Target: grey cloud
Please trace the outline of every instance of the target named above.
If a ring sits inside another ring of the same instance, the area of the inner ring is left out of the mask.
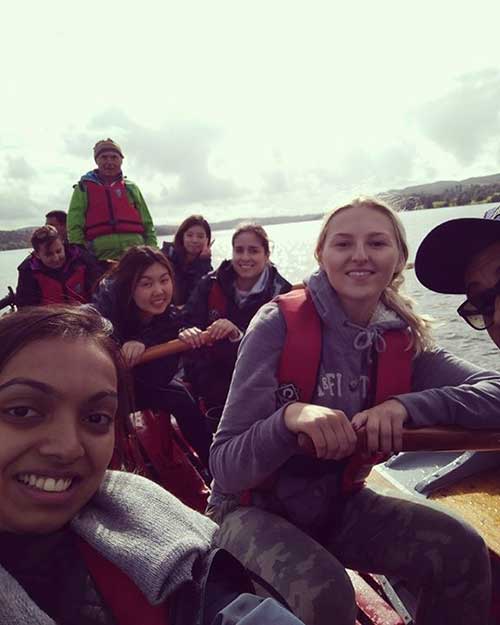
[[[414,144],[409,145],[405,143],[390,146],[382,152],[379,158],[373,160],[374,177],[377,182],[377,186],[393,184],[405,184],[414,174],[417,164],[419,158]]]
[[[361,148],[353,150],[346,154],[344,159],[331,169],[313,169],[308,172],[308,185],[312,187],[330,189],[334,192],[338,189],[342,192],[349,189],[356,194],[369,194],[392,185],[406,184],[414,176],[417,165],[418,156],[415,146],[404,143],[388,145],[375,156],[367,149]]]
[[[140,130],[140,128],[130,120],[124,112],[118,109],[109,109],[92,118],[89,123],[87,129],[79,130],[73,133],[71,129],[67,131],[64,140],[67,152],[76,157],[89,159],[93,161],[93,147],[99,140],[111,137],[120,144],[128,135]],[[122,148],[126,150],[126,144]]]
[[[424,133],[445,151],[453,155],[462,165],[470,165],[480,158],[493,142],[496,150],[500,149],[499,133],[500,129],[500,76],[497,70],[490,69],[462,76],[454,90],[442,97],[428,104],[417,112],[416,119]]]
[[[9,179],[21,181],[29,181],[36,177],[36,170],[28,163],[24,157],[16,157],[6,156],[6,175]]]
[[[5,155],[5,166],[1,180],[0,193],[0,219],[2,227],[15,228],[24,226],[28,223],[36,225],[44,222],[45,208],[43,203],[38,199],[33,199],[31,182],[37,177],[37,172],[24,157]]]
[[[123,129],[129,129],[138,128],[138,125],[133,122],[123,110],[116,108],[109,108],[99,114],[94,116],[89,124],[90,128],[100,131],[103,129],[109,130],[109,134],[101,134],[96,140],[110,136],[115,139],[113,135],[113,131],[119,131]]]
[[[65,147],[68,153],[73,156],[81,158],[92,158],[92,149],[97,140],[94,133],[82,132],[67,134],[64,138]]]
[[[12,187],[13,188],[0,192],[0,216],[3,227],[15,228],[27,225],[25,224],[33,225],[42,224],[47,210],[45,204],[32,198],[28,189]]]
[[[170,215],[197,209],[226,212],[229,205],[233,211],[239,206],[254,209],[283,211],[308,210],[329,205],[334,197],[365,193],[372,193],[399,185],[406,186],[421,166],[417,161],[415,148],[405,142],[397,142],[393,139],[374,156],[368,147],[349,151],[330,167],[301,170],[290,170],[284,166],[279,150],[275,149],[275,165],[261,174],[261,185],[250,189],[240,187],[231,179],[219,177],[210,170],[222,132],[217,128],[200,123],[181,121],[153,128],[137,123],[120,110],[109,109],[94,117],[83,130],[66,138],[67,152],[79,157],[91,158],[93,145],[98,139],[110,136],[122,146],[125,156],[124,170],[131,179],[139,182],[153,211],[157,213],[164,206]],[[148,190],[148,179],[153,183]]]
[[[139,125],[129,118],[123,111],[116,109],[109,109],[94,117],[89,123],[88,130],[65,138],[67,151],[76,156],[92,155],[92,147],[98,139],[110,136],[121,145],[125,155],[124,170],[133,179],[145,175],[152,177],[159,175],[165,178],[164,188],[159,197],[163,203],[180,205],[194,203],[210,203],[240,196],[245,192],[232,181],[218,177],[210,171],[210,158],[221,133],[215,128],[197,123],[178,122],[155,129]]]
[[[263,192],[272,194],[289,192],[290,186],[287,176],[283,170],[276,169],[275,171],[268,172],[263,175],[264,183],[263,188]]]

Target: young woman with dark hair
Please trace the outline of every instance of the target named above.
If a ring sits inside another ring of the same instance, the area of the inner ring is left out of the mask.
[[[175,234],[173,243],[167,242],[163,243],[162,251],[167,257],[173,266],[175,274],[175,285],[173,303],[179,306],[184,305],[203,276],[212,271],[211,258],[211,248],[212,242],[210,225],[202,215],[191,215],[182,222]]]
[[[137,246],[129,249],[101,283],[94,297],[94,306],[113,323],[115,336],[122,346],[122,352],[128,366],[133,368],[135,409],[147,408],[164,410],[173,414],[187,440],[198,454],[203,464],[207,467],[210,436],[206,430],[203,415],[183,383],[176,379],[179,361],[176,355],[169,356],[144,364],[136,365],[146,348],[176,338],[182,323],[177,308],[171,304],[174,285],[173,271],[169,262],[161,252],[147,246]]]
[[[221,263],[217,270],[202,278],[198,286],[184,307],[183,314],[186,327],[178,337],[195,348],[201,346],[200,335],[205,328],[213,340],[227,339],[186,358],[186,372],[195,394],[203,399],[207,408],[215,412],[220,411],[226,399],[235,363],[239,341],[251,320],[260,307],[276,296],[291,290],[291,284],[283,278],[270,260],[270,242],[266,232],[262,226],[252,223],[239,225],[232,237],[232,258]]]
[[[225,625],[236,624],[244,617],[256,619],[251,622],[301,625],[293,615],[271,600],[264,601],[252,595],[238,596],[248,588],[244,571],[225,551],[212,551],[215,526],[209,519],[185,506],[164,489],[139,475],[107,470],[117,437],[128,415],[126,372],[116,342],[110,338],[111,324],[90,308],[37,307],[10,314],[0,319],[0,623],[12,625]]]

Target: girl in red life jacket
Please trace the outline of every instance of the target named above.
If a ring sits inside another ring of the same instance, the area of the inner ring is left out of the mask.
[[[155,483],[132,473],[106,470],[115,447],[115,437],[123,435],[123,425],[128,413],[127,373],[117,344],[111,337],[112,325],[90,308],[34,307],[0,318],[0,623],[15,625],[76,625],[228,625],[248,616],[251,622],[285,625],[302,625],[292,614],[272,600],[265,601],[247,593],[239,599],[240,587],[250,590],[243,568],[226,553],[211,549],[216,524],[187,507]]]
[[[177,230],[173,242],[164,242],[162,250],[173,266],[175,274],[175,285],[173,303],[178,306],[184,305],[198,284],[201,278],[212,270],[211,259],[211,246],[213,242],[211,238],[211,229],[209,224],[202,215],[192,215],[183,221]]]
[[[416,621],[420,625],[486,625],[490,592],[490,570],[487,550],[480,536],[464,523],[427,503],[384,497],[365,487],[353,493],[347,481],[358,428],[367,428],[369,450],[387,453],[401,449],[402,428],[450,423],[467,427],[498,427],[500,411],[500,378],[498,373],[483,371],[433,345],[428,322],[414,311],[410,301],[400,292],[408,251],[403,225],[395,213],[380,201],[360,198],[331,212],[326,218],[315,250],[320,269],[309,278],[300,309],[291,309],[297,295],[295,291],[260,309],[243,338],[223,415],[211,449],[210,465],[214,479],[208,514],[221,525],[220,542],[248,566],[276,586],[303,620],[311,625],[353,625],[356,615],[353,589],[345,568],[384,574],[407,580],[419,596]],[[297,434],[306,432],[314,442],[317,458],[298,456]],[[400,368],[407,367],[407,376],[400,376]]]
[[[182,311],[186,328],[178,336],[195,348],[200,347],[200,334],[206,328],[215,341],[223,338],[227,340],[187,357],[185,361],[185,371],[195,393],[202,398],[208,409],[221,410],[227,396],[240,339],[252,318],[261,306],[279,294],[288,292],[292,285],[279,274],[277,269],[270,261],[270,242],[266,232],[262,226],[252,223],[239,225],[232,237],[232,259],[223,261],[217,270],[203,277]]]
[[[19,277],[16,291],[16,304],[18,308],[35,305],[70,303],[79,304],[90,301],[92,290],[102,272],[95,258],[79,246],[66,243],[54,226],[46,225],[35,230],[31,238],[33,252],[22,262],[18,268]]]
[[[147,246],[137,246],[129,249],[101,283],[94,297],[94,303],[98,310],[113,323],[115,336],[122,346],[122,352],[128,366],[133,367],[135,409],[162,409],[173,414],[186,438],[197,453],[204,466],[208,466],[208,454],[211,438],[205,427],[203,415],[184,385],[175,378],[178,371],[178,357],[173,355],[134,367],[146,348],[176,338],[181,324],[179,312],[171,303],[174,286],[173,271],[169,262],[161,252]]]

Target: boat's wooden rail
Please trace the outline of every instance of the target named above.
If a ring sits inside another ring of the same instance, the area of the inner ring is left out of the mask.
[[[458,515],[471,524],[483,538],[497,561],[496,567],[500,568],[500,467],[470,476],[456,483],[436,491],[430,495],[430,499],[438,503],[452,512]],[[367,479],[367,485],[385,495],[399,497],[409,495],[405,488],[389,476],[383,467],[374,467]]]

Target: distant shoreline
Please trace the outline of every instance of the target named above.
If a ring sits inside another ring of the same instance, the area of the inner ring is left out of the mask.
[[[323,218],[323,213],[287,216],[240,218],[210,223],[212,231],[217,231],[235,228],[238,225],[245,222],[256,222],[262,225],[269,225],[310,221],[315,221]],[[0,251],[14,250],[19,249],[31,249],[30,237],[33,231],[37,227],[28,227],[17,230],[9,231],[0,231]],[[161,237],[175,234],[178,225],[156,225],[156,234]]]
[[[460,181],[440,181],[373,194],[399,210],[409,211],[489,203],[500,203],[500,173],[478,177],[470,178]],[[323,218],[324,213],[315,213],[289,216],[239,218],[215,222],[210,224],[213,231],[235,228],[241,222],[255,221],[263,225],[269,225],[318,220]],[[9,231],[0,231],[0,251],[30,248],[30,237],[36,226]],[[157,225],[156,230],[158,236],[169,236],[174,234],[178,225]]]

